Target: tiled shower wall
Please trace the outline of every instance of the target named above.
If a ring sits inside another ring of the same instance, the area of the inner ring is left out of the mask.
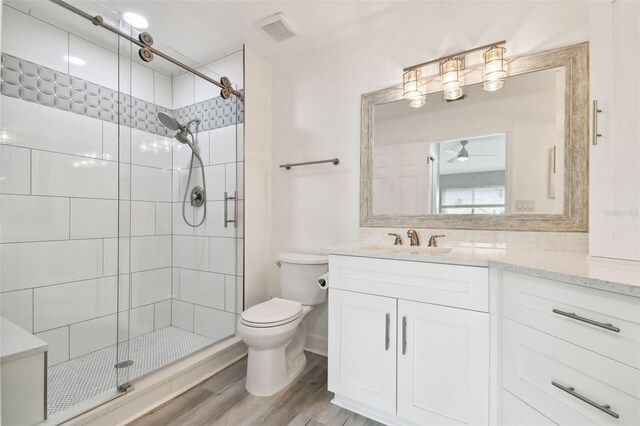
[[[186,243],[173,235],[183,216],[176,217],[182,168],[188,160],[183,146],[168,138],[150,132],[164,133],[164,129],[142,121],[127,123],[146,130],[121,128],[120,189],[118,185],[118,126],[107,118],[74,113],[2,95],[2,143],[0,147],[0,260],[1,314],[50,343],[49,364],[53,365],[115,343],[117,339],[118,291],[117,269],[118,224],[120,229],[121,274],[120,281],[120,337],[133,337],[173,324],[210,336],[229,335],[230,318],[235,318],[237,294],[241,289],[241,279],[235,269],[219,270],[210,254],[218,239],[213,223],[195,240]],[[2,48],[4,52],[66,75],[72,75],[104,89],[118,90],[118,60],[117,54],[4,6]],[[217,200],[216,189],[231,187],[236,182],[230,174],[237,162],[224,152],[235,148],[235,125],[199,134],[201,151],[206,159],[210,200]],[[174,109],[171,78],[138,64],[131,63],[131,94],[148,108]],[[191,279],[186,271],[182,295],[178,286],[183,268],[172,268],[174,261],[183,266],[174,250],[188,250],[193,243],[206,241],[207,245],[195,257],[207,256],[206,279]],[[25,32],[40,34],[49,41],[46,47],[25,42]],[[81,67],[62,60],[66,56],[88,58],[86,66]],[[188,305],[192,310],[192,320],[189,325],[183,318]],[[216,214],[216,201],[209,201],[210,215]],[[118,223],[118,188],[120,192],[121,215]],[[213,116],[207,127],[222,123]],[[241,253],[241,242],[232,253]],[[233,142],[224,138],[233,132]],[[173,296],[185,301],[172,301]]]

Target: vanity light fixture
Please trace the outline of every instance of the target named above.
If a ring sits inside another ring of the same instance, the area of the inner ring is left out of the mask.
[[[403,69],[403,97],[408,100],[411,107],[422,107],[425,103],[427,94],[426,85],[427,81],[422,78],[422,69],[428,65],[438,63],[440,73],[432,78],[435,79],[439,77],[445,100],[454,101],[464,98],[464,73],[466,56],[470,53],[488,49],[483,55],[483,89],[489,91],[499,90],[504,84],[504,80],[507,76],[505,55],[506,49],[502,46],[507,42],[503,40],[435,59],[408,67]]]
[[[498,90],[504,86],[504,81],[507,75],[504,57],[506,50],[503,46],[492,46],[490,49],[483,53],[483,89],[486,91],[494,91]]]
[[[462,87],[461,75],[462,61],[457,57],[453,57],[441,63],[440,67],[442,79],[442,88],[445,100],[456,100],[461,98],[464,94]]]
[[[406,99],[411,100],[419,98],[422,95],[420,91],[420,84],[421,70],[409,70],[403,74],[403,97]]]

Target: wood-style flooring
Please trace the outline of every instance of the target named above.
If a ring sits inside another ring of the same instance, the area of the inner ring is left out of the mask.
[[[307,365],[297,379],[286,388],[272,397],[257,397],[250,394],[245,387],[246,357],[200,384],[135,421],[130,425],[141,426],[173,425],[177,426],[222,425],[228,426],[261,425],[269,426],[284,425],[307,426],[330,425],[362,425],[373,426],[379,423],[329,403],[333,395],[327,389],[327,358],[307,352]]]

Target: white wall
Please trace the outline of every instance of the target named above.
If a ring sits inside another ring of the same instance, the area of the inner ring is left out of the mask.
[[[584,41],[587,37],[587,4],[578,2],[414,2],[397,4],[403,13],[381,16],[361,25],[370,26],[364,35],[317,51],[291,61],[275,64],[273,70],[273,156],[271,164],[273,181],[271,258],[283,251],[319,252],[323,246],[359,240],[359,174],[360,94],[400,84],[403,67],[451,53],[498,40],[506,39],[508,55],[526,54]],[[319,308],[309,316],[309,334],[319,344],[326,342],[326,310]],[[340,157],[340,166],[324,165],[286,170],[276,167],[280,163],[323,159]],[[275,266],[270,266],[271,283],[275,283],[276,273]]]
[[[271,166],[272,132],[272,80],[271,65],[257,53],[248,46],[245,49],[245,74],[244,79],[246,92],[245,107],[245,191],[246,195],[245,214],[245,295],[245,309],[268,299],[268,279],[273,263],[271,250],[272,170]]]

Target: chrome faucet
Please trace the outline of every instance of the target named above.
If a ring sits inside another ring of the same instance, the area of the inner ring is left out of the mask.
[[[428,243],[428,247],[437,247],[437,238],[445,237],[445,235],[443,234],[441,235],[431,235]]]
[[[394,245],[402,245],[402,241],[400,235],[395,233],[388,233],[389,236],[394,236],[395,238]]]
[[[418,235],[416,231],[412,229],[407,231],[407,235],[410,239],[410,245],[413,246],[418,246],[420,245]]]

